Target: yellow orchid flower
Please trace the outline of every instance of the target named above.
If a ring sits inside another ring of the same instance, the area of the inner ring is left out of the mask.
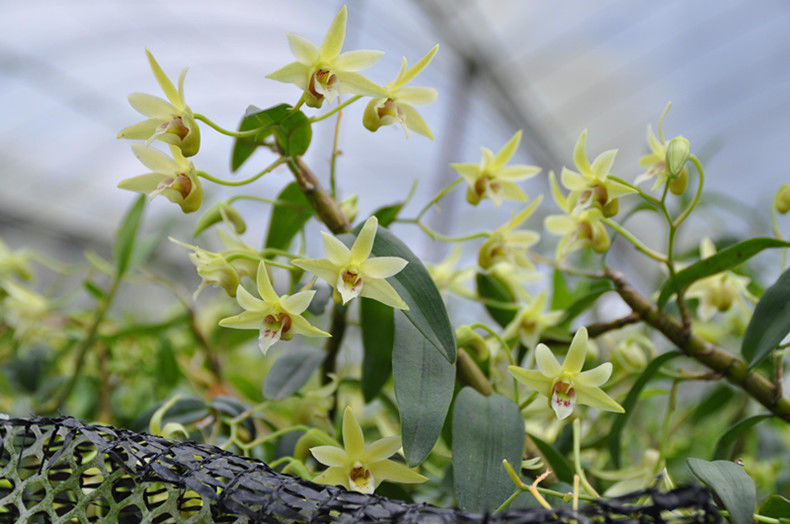
[[[407,59],[403,56],[401,69],[395,79],[385,86],[385,96],[372,99],[367,105],[363,115],[363,126],[374,133],[379,127],[388,125],[397,124],[401,125],[407,138],[409,129],[433,140],[433,135],[430,129],[421,116],[413,106],[429,104],[436,99],[437,93],[435,89],[424,87],[403,87],[414,78],[430,63],[438,49],[438,43],[419,61],[412,67],[407,69],[408,65]]]
[[[16,276],[25,280],[30,280],[32,277],[32,272],[29,266],[29,261],[32,255],[25,250],[13,251],[0,239],[0,279],[10,276]]]
[[[350,407],[344,409],[342,429],[343,447],[327,445],[313,447],[309,450],[317,461],[330,467],[313,479],[314,482],[331,485],[340,485],[348,489],[368,494],[373,493],[380,483],[385,480],[400,483],[418,483],[429,480],[401,463],[388,459],[401,448],[401,438],[396,436],[382,438],[366,446],[363,432]]]
[[[458,163],[450,164],[469,184],[466,197],[468,202],[473,205],[477,205],[482,199],[488,198],[492,199],[497,207],[505,200],[528,202],[528,197],[515,182],[533,177],[541,170],[539,167],[519,164],[506,167],[507,162],[512,158],[521,140],[522,132],[519,130],[502,148],[496,155],[489,148],[481,147],[482,157],[479,164],[465,163]]]
[[[538,344],[535,354],[538,370],[525,369],[515,366],[509,366],[508,370],[517,379],[548,398],[549,403],[559,420],[567,418],[573,411],[577,403],[620,413],[624,412],[623,408],[599,388],[610,378],[612,371],[612,364],[608,362],[588,371],[581,372],[586,357],[588,345],[588,334],[586,328],[581,327],[574,336],[563,364],[560,364],[546,345]]]
[[[328,233],[322,232],[324,249],[328,258],[318,259],[294,259],[291,264],[317,275],[336,288],[337,298],[345,304],[357,296],[368,297],[393,307],[406,310],[410,309],[394,289],[385,279],[398,273],[407,265],[407,261],[399,257],[379,257],[369,258],[378,226],[378,222],[375,216],[371,216],[365,223],[351,248],[347,248],[342,242]]]
[[[152,198],[160,194],[181,207],[183,212],[188,213],[198,210],[202,202],[202,185],[192,162],[185,158],[178,147],[170,145],[173,158],[155,149],[138,144],[132,144],[132,150],[136,157],[153,172],[122,180],[118,185],[119,188],[149,194]]]
[[[118,138],[137,139],[146,140],[146,145],[150,145],[153,140],[160,140],[179,148],[185,157],[193,156],[198,152],[200,144],[200,131],[191,109],[184,101],[184,90],[183,85],[187,69],[183,70],[179,77],[177,91],[173,84],[163,71],[149,50],[145,50],[149,63],[156,79],[169,101],[155,96],[142,93],[134,93],[129,95],[128,99],[133,108],[148,118],[148,119],[124,129],[119,133]]]
[[[384,89],[357,72],[369,67],[379,60],[384,52],[375,50],[357,50],[340,54],[345,39],[347,16],[347,9],[344,5],[335,17],[323,42],[319,48],[304,38],[294,34],[287,34],[290,48],[297,60],[268,75],[267,78],[296,85],[304,91],[306,104],[311,107],[321,107],[325,100],[331,101],[341,94],[348,93],[371,96],[384,96]]]
[[[219,326],[237,329],[260,329],[258,344],[264,355],[271,346],[279,340],[291,340],[295,334],[314,337],[328,337],[330,334],[313,326],[301,315],[307,308],[315,293],[315,290],[306,290],[290,295],[279,296],[274,289],[268,275],[265,263],[261,260],[257,273],[257,289],[262,299],[256,298],[241,285],[237,286],[236,299],[245,311],[237,315],[220,320]]]
[[[193,300],[196,300],[201,291],[208,285],[211,285],[223,288],[231,297],[235,297],[237,288],[240,282],[238,273],[222,253],[217,253],[206,250],[196,246],[185,243],[169,237],[170,241],[193,251],[189,256],[190,259],[195,266],[198,274],[202,280],[200,285],[193,295]]]
[[[561,215],[552,215],[545,218],[544,225],[549,232],[562,236],[556,251],[556,259],[561,259],[572,252],[587,246],[599,253],[607,251],[611,243],[608,233],[601,220],[603,216],[602,210],[597,207],[582,208],[576,205],[577,194],[572,193],[566,197],[559,188],[554,173],[550,173],[550,181],[555,202],[567,214]]]
[[[473,277],[475,272],[474,268],[456,269],[456,265],[460,258],[462,247],[460,244],[455,247],[451,253],[440,262],[436,264],[427,264],[426,267],[431,277],[440,291],[448,291],[464,297],[474,298],[474,294],[464,283]]]
[[[650,191],[655,191],[669,182],[669,189],[673,194],[680,195],[685,191],[689,176],[688,170],[684,165],[677,174],[673,176],[667,163],[669,144],[664,138],[663,131],[663,120],[672,104],[668,104],[659,119],[658,128],[658,135],[654,134],[650,124],[647,128],[647,142],[651,152],[641,157],[638,163],[647,170],[634,180],[634,184],[638,185],[655,177],[655,182]],[[685,141],[684,145],[688,146],[688,140],[683,137],[675,137]]]
[[[518,337],[521,344],[530,349],[535,348],[542,333],[546,328],[553,326],[561,319],[564,313],[561,311],[553,311],[545,312],[547,297],[545,291],[541,291],[538,296],[527,305],[520,309],[514,318],[505,328],[502,337],[507,340]]]
[[[758,300],[746,289],[750,281],[746,276],[738,275],[731,271],[723,271],[723,272],[701,279],[691,284],[685,294],[686,298],[699,298],[699,306],[696,313],[702,321],[707,321],[713,318],[717,312],[726,312],[737,302],[747,314],[748,312],[742,297],[754,301]],[[708,258],[716,253],[716,249],[711,239],[706,237],[701,240],[700,249],[701,259]]]
[[[495,231],[491,235],[481,246],[478,256],[478,265],[484,270],[489,269],[495,265],[506,262],[521,268],[535,269],[528,256],[528,249],[540,240],[540,234],[530,230],[513,230],[530,217],[542,200],[542,194],[529,206],[514,216],[506,223]]]
[[[30,339],[40,328],[42,322],[49,313],[50,305],[46,298],[31,290],[9,279],[0,280],[0,291],[5,291],[6,296],[0,300],[0,318],[8,325],[14,329],[14,338],[18,340]]]
[[[619,207],[617,198],[637,191],[621,183],[607,179],[618,150],[610,150],[600,154],[590,163],[586,154],[586,142],[587,130],[583,130],[574,148],[574,162],[579,173],[563,167],[561,179],[564,186],[571,191],[577,205],[581,207],[597,207],[601,209],[604,216],[609,217],[616,215]]]

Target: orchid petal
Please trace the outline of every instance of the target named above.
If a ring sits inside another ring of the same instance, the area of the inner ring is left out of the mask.
[[[250,293],[240,284],[237,288],[237,301],[241,307],[242,307],[246,310],[259,312],[265,310],[265,302],[257,298]]]
[[[349,249],[345,244],[335,237],[328,233],[322,231],[322,240],[325,253],[327,254],[327,258],[334,264],[341,266],[348,263],[352,255]]]
[[[329,61],[333,59],[339,55],[345,39],[347,18],[347,9],[345,4],[339,11],[335,17],[319,50],[321,59]]]
[[[294,315],[291,315],[292,329],[294,333],[311,337],[329,337],[332,335],[316,327],[309,323],[305,318],[300,315]]]
[[[398,294],[396,290],[384,279],[371,279],[365,279],[362,287],[361,296],[373,299],[392,307],[404,310],[409,310],[409,307]]]
[[[374,50],[356,50],[344,53],[340,55],[334,60],[333,65],[337,70],[356,72],[368,68],[377,62],[384,55],[384,51]]]
[[[240,314],[222,319],[219,321],[219,325],[223,327],[237,329],[257,329],[261,326],[263,317],[262,313],[255,311],[245,311]]]
[[[361,74],[356,72],[336,70],[334,71],[337,78],[336,90],[341,94],[347,93],[356,95],[386,97],[387,93],[385,89],[378,85]]]
[[[310,272],[316,275],[331,285],[334,286],[339,274],[339,267],[327,259],[296,259],[291,262],[295,266]]]
[[[555,378],[562,374],[563,369],[549,348],[543,344],[539,344],[535,351],[536,362],[539,370],[546,376]]]
[[[166,75],[155,59],[150,51],[146,49],[146,54],[148,58],[150,66],[158,83],[169,100],[175,105],[181,104],[181,100],[175,87]]]
[[[389,256],[384,257],[378,257],[365,260],[359,268],[365,276],[376,278],[388,278],[400,272],[408,263],[406,260],[399,257]]]
[[[482,173],[478,164],[466,163],[451,163],[450,166],[453,169],[468,182],[472,184],[479,178]]]
[[[309,66],[316,64],[319,60],[319,51],[317,47],[308,40],[298,35],[291,33],[287,33],[286,36],[292,53],[299,63]]]
[[[316,292],[315,290],[304,290],[289,296],[288,295],[284,296],[280,299],[280,304],[285,311],[293,315],[299,315],[306,310],[313,298]]]
[[[621,413],[625,411],[622,406],[597,387],[592,387],[578,383],[575,388],[578,403],[609,411]]]
[[[405,85],[417,76],[432,60],[439,48],[439,44],[436,44],[430,51],[410,68],[398,76],[398,87]],[[405,64],[405,56],[404,58],[404,66]]]
[[[553,383],[553,379],[545,376],[541,371],[524,369],[516,366],[509,366],[508,369],[511,374],[518,380],[546,397],[550,396]]]
[[[149,118],[155,118],[163,120],[169,120],[178,112],[172,104],[159,97],[143,93],[133,93],[127,96],[130,104],[136,111]]]
[[[391,436],[380,439],[372,443],[366,447],[364,458],[366,462],[371,463],[387,459],[397,452],[402,445],[400,436]]]
[[[405,465],[391,460],[384,460],[370,464],[368,468],[377,484],[384,480],[400,483],[420,483],[428,480],[426,477],[412,470]]]
[[[614,162],[618,150],[615,149],[606,151],[597,156],[593,162],[591,168],[596,177],[600,179],[605,179],[609,172]]]
[[[562,370],[568,373],[577,374],[581,371],[585,361],[587,353],[588,341],[588,335],[586,327],[582,327],[577,330],[574,336],[571,343],[563,365]]]
[[[261,261],[258,267],[256,280],[258,291],[262,299],[267,303],[278,303],[280,299],[273,287],[268,274],[268,271],[263,261]]]
[[[574,381],[575,383],[593,387],[598,387],[606,383],[612,373],[613,366],[611,362],[606,362],[592,369],[579,374]]]
[[[348,456],[349,460],[357,460],[363,456],[365,449],[365,444],[362,430],[353,413],[350,407],[346,406],[343,416],[342,426],[343,444]]]
[[[586,145],[587,130],[585,129],[581,134],[575,146],[573,156],[576,167],[584,174],[590,173],[591,167],[587,158],[585,149]]]
[[[317,461],[328,466],[345,466],[348,462],[348,456],[344,449],[335,446],[327,445],[323,445],[310,448],[310,452]]]
[[[121,189],[129,190],[142,193],[151,193],[157,188],[162,181],[168,178],[166,175],[159,173],[149,173],[125,179],[120,182],[117,187]]]
[[[313,482],[328,485],[338,485],[349,489],[348,478],[348,474],[345,466],[334,466],[329,468],[317,476],[313,478]]]
[[[137,140],[146,140],[156,133],[157,129],[161,122],[161,119],[151,118],[125,128],[120,131],[117,137],[118,138]]]
[[[148,168],[155,172],[166,174],[174,174],[179,171],[179,167],[175,160],[174,160],[161,151],[139,144],[132,144],[131,148],[135,156]]]
[[[303,90],[307,90],[310,76],[310,68],[307,66],[299,62],[293,62],[267,75],[266,78],[286,83],[291,83],[296,85]]]
[[[362,264],[370,255],[378,226],[378,220],[374,215],[367,219],[352,246],[350,252],[351,261],[356,264]]]
[[[430,128],[416,109],[411,105],[404,103],[399,103],[398,105],[404,115],[406,127],[416,133],[433,140],[434,136]]]
[[[416,105],[424,105],[429,104],[435,101],[438,95],[437,91],[435,89],[426,87],[405,87],[397,90],[397,101]]]
[[[496,155],[493,160],[492,170],[496,171],[503,167],[513,156],[520,142],[522,135],[522,131],[520,130],[513,135],[513,136],[502,148]]]

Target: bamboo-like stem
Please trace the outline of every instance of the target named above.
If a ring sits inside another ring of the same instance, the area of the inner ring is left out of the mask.
[[[304,194],[318,215],[319,219],[328,227],[334,235],[350,231],[350,224],[336,202],[327,191],[323,188],[315,175],[300,157],[288,159],[287,164]]]
[[[620,296],[643,321],[661,333],[678,347],[683,353],[723,376],[731,383],[738,386],[774,414],[786,421],[790,422],[790,397],[777,397],[775,385],[758,372],[749,369],[746,363],[724,350],[713,345],[684,329],[682,324],[674,317],[660,310],[650,301],[633,288],[620,273],[607,269],[606,274],[613,281]]]
[[[477,364],[467,352],[462,348],[458,348],[457,353],[457,374],[459,381],[463,384],[470,386],[485,396],[490,396],[494,391],[490,382],[485,376]]]

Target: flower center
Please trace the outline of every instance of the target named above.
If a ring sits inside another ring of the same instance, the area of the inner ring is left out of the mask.
[[[192,189],[192,182],[189,177],[182,173],[178,173],[175,177],[169,177],[163,180],[152,193],[152,197],[157,195],[166,190],[171,189],[179,192],[184,200],[188,197]]]
[[[320,100],[334,91],[333,87],[337,80],[337,76],[328,69],[318,69],[311,77],[309,82],[308,89],[313,96]]]
[[[575,406],[576,400],[576,394],[574,389],[569,383],[558,381],[553,385],[550,403],[558,418],[561,420],[569,416],[572,412]]]
[[[189,129],[183,122],[182,117],[178,116],[173,119],[174,120],[163,122],[159,127],[160,132],[166,133],[170,133],[174,134],[183,140],[189,133]]]
[[[356,462],[354,466],[349,473],[349,484],[351,489],[357,491],[368,494],[373,493],[375,486],[374,480],[371,472],[360,463]]]

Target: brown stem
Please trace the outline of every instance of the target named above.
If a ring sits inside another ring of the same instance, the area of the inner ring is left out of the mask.
[[[790,422],[790,398],[778,397],[775,385],[757,372],[748,370],[746,363],[738,359],[728,352],[713,345],[693,334],[684,330],[682,323],[665,312],[659,311],[654,304],[635,290],[624,278],[622,274],[608,269],[605,274],[613,281],[620,296],[642,320],[660,332],[688,356],[696,360],[715,372],[719,373],[732,383],[740,387],[752,397],[780,418]]]
[[[587,325],[588,337],[595,338],[613,330],[619,329],[628,325],[640,322],[641,320],[640,316],[635,313],[631,313],[625,316],[608,322],[595,323]],[[548,344],[567,345],[570,339],[573,337],[574,333],[569,333],[568,339],[561,339],[548,336],[539,338],[541,343]]]
[[[299,156],[288,160],[287,164],[303,192],[321,220],[330,230],[334,235],[350,231],[350,224],[336,202],[327,191],[323,189],[320,183],[315,175]]]
[[[464,348],[458,348],[457,355],[457,375],[458,379],[462,384],[470,386],[485,396],[491,395],[494,391],[491,384],[477,364]]]

